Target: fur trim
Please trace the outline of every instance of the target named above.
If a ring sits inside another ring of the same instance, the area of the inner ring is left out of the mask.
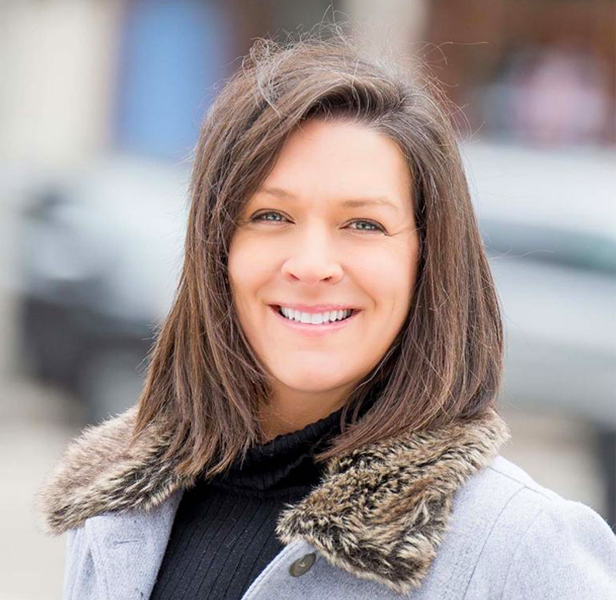
[[[446,531],[455,493],[471,475],[486,466],[498,453],[499,447],[511,437],[505,423],[495,412],[483,418],[465,423],[458,422],[438,430],[411,433],[400,438],[378,443],[352,453],[346,457],[336,457],[329,462],[327,475],[321,485],[308,496],[282,513],[277,526],[277,534],[285,544],[297,538],[307,540],[325,556],[330,563],[360,578],[376,581],[399,593],[407,593],[412,588],[419,588],[426,575]]]
[[[395,439],[368,445],[345,456],[330,459],[320,484],[298,503],[288,504],[279,516],[276,531],[281,542],[287,544],[295,540],[305,540],[317,548],[330,563],[362,579],[376,581],[401,594],[421,586],[446,531],[455,493],[474,473],[487,466],[510,436],[509,428],[496,412],[490,410],[485,416],[469,421],[458,421],[439,429],[408,433]],[[68,446],[58,466],[37,494],[45,532],[55,535],[80,526],[90,517],[107,512],[133,509],[146,510],[161,504],[175,491],[191,487],[195,481],[175,475],[173,464],[161,462],[162,453],[169,443],[169,435],[162,425],[153,426],[130,453],[125,450],[136,416],[136,406],[97,426],[90,426]]]

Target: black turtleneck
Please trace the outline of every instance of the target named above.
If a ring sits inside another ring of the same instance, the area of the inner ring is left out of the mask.
[[[198,479],[196,486],[184,492],[176,515],[164,558],[151,596],[151,600],[207,600],[239,600],[251,584],[283,547],[275,535],[275,527],[279,513],[286,503],[299,502],[320,480],[325,465],[317,465],[312,459],[313,455],[323,450],[328,439],[340,432],[341,408],[328,416],[298,431],[280,435],[264,444],[250,447],[242,465],[237,461],[225,473],[207,481]],[[362,405],[361,415],[368,408]]]

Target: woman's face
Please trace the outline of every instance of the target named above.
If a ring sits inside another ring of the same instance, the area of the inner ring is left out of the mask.
[[[229,274],[239,321],[252,347],[270,375],[275,395],[305,399],[329,397],[344,400],[353,387],[379,363],[398,333],[408,313],[417,272],[419,240],[414,221],[412,203],[412,183],[404,157],[392,140],[356,123],[311,121],[303,124],[286,142],[272,171],[257,193],[247,202],[230,246]],[[346,306],[354,311],[349,319],[328,323],[320,322]],[[293,315],[311,323],[298,323],[279,314],[279,307],[293,309]]]

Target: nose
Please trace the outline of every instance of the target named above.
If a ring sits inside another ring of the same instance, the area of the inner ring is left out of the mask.
[[[333,242],[323,227],[306,227],[302,233],[298,231],[290,245],[288,257],[283,264],[282,269],[283,276],[294,281],[301,281],[307,284],[313,284],[325,281],[329,283],[335,283],[341,279],[343,274],[340,258],[336,256]]]

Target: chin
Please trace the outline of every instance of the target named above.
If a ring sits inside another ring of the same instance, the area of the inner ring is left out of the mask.
[[[348,384],[348,379],[339,377],[331,378],[323,375],[322,369],[316,370],[302,369],[301,372],[289,373],[277,373],[276,377],[280,383],[290,389],[305,393],[312,393],[316,394],[323,393],[339,388]]]

